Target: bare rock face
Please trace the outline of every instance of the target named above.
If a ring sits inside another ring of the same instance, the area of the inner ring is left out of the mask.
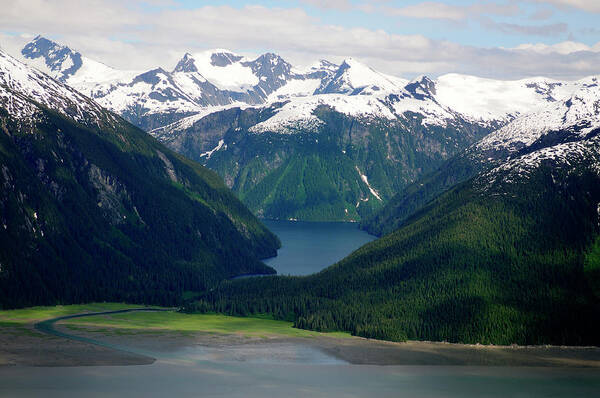
[[[111,175],[94,164],[91,164],[89,168],[89,178],[92,185],[97,191],[97,204],[111,224],[114,225],[125,222],[127,215],[126,208],[132,208],[132,203],[131,198],[128,193],[126,187],[115,177]]]
[[[177,176],[174,168],[173,165],[169,159],[165,156],[163,152],[157,150],[156,152],[161,161],[163,162],[165,166],[165,170],[170,179],[174,182],[178,182]]]

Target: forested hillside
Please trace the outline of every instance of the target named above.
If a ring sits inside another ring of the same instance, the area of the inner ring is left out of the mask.
[[[254,130],[274,116],[283,112],[283,103],[259,109],[229,109],[206,116],[186,127],[152,132],[164,143],[177,152],[202,163],[219,174],[244,203],[258,216],[273,219],[295,219],[313,221],[357,221],[372,214],[397,192],[424,173],[435,170],[446,159],[488,133],[488,129],[458,118],[456,122],[441,126],[424,124],[422,115],[407,113],[405,118],[397,121],[349,116],[327,106],[317,107],[314,113],[320,122],[312,129],[299,122],[296,130],[288,126],[293,132],[283,133],[276,127],[259,132]]]
[[[414,339],[487,344],[599,344],[598,252],[600,185],[600,149],[597,130],[587,135],[587,140],[567,143],[545,150],[533,151],[454,187],[435,199],[409,218],[394,232],[361,248],[345,259],[320,273],[309,277],[272,277],[226,282],[199,301],[189,306],[189,310],[246,314],[267,312],[281,318],[293,319],[297,327],[321,330],[346,330],[361,336],[390,340]]]
[[[275,254],[280,243],[226,187],[215,173],[174,153],[142,131],[102,108],[88,98],[0,52],[0,217],[0,307],[113,300],[171,305],[180,302],[183,291],[204,289],[219,280],[240,274],[275,272],[259,260]]]

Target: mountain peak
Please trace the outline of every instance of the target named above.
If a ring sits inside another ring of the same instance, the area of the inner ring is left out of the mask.
[[[228,50],[222,49],[218,49],[213,51],[211,55],[211,65],[219,67],[224,67],[230,65],[243,59],[243,57],[235,54]]]
[[[98,125],[103,111],[99,105],[65,84],[58,82],[47,75],[19,61],[0,50],[0,106],[4,106],[8,111],[19,117],[26,118],[30,117],[38,111],[38,103],[82,123]]]
[[[32,59],[42,58],[43,62],[38,65],[43,71],[50,74],[59,80],[64,82],[71,76],[77,72],[81,67],[83,63],[81,54],[70,49],[70,48],[55,42],[38,34],[33,40],[26,44],[21,53],[25,58]]]
[[[264,60],[268,60],[271,64],[276,65],[281,62],[286,62],[282,57],[275,53],[269,52],[267,52],[258,57],[255,61]]]
[[[344,69],[351,68],[368,70],[374,73],[379,73],[372,68],[366,64],[352,57],[351,57],[344,59],[341,65],[340,64],[340,69]]]
[[[345,59],[339,67],[332,78],[322,84],[316,92],[316,94],[329,94],[334,93],[352,95],[368,95],[387,92],[397,92],[402,91],[402,87],[405,83],[404,81],[399,85],[402,79],[395,78],[381,73],[373,69],[369,66],[351,57]]]
[[[322,69],[328,69],[326,70],[336,69],[340,66],[336,64],[324,59],[320,59],[322,60],[319,60],[317,64],[316,63],[317,68]]]
[[[436,93],[436,87],[434,82],[430,78],[425,75],[421,75],[414,79],[409,83],[404,88],[413,95],[416,99],[423,100],[427,98],[432,98]]]
[[[434,82],[426,75],[420,75],[415,78],[411,80],[411,83],[428,84],[430,84]]]
[[[190,53],[185,53],[181,60],[178,62],[173,71],[174,73],[179,72],[197,72],[198,70],[195,64],[195,61],[193,57]]]

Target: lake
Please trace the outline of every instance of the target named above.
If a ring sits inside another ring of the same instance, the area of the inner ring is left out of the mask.
[[[282,245],[276,257],[263,261],[278,271],[278,275],[307,275],[320,271],[342,259],[363,245],[375,239],[375,237],[359,229],[357,223],[331,222],[303,222],[262,220],[265,225],[280,238]]]

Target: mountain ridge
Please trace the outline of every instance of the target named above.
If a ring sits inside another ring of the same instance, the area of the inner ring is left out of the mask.
[[[110,300],[173,305],[180,303],[185,290],[204,289],[222,279],[246,273],[274,273],[259,259],[273,256],[280,243],[232,194],[215,173],[173,152],[139,129],[68,86],[14,59],[0,50],[0,215],[0,308],[101,300]]]
[[[277,54],[267,53],[251,58],[238,55],[228,50],[219,49],[196,53],[185,53],[171,72],[163,71],[170,76],[179,74],[182,80],[175,82],[165,78],[160,89],[132,84],[136,76],[150,71],[119,71],[87,58],[80,53],[38,35],[23,48],[22,55],[29,62],[95,99],[104,106],[119,113],[145,130],[161,127],[195,113],[206,112],[207,107],[243,103],[249,105],[260,105],[295,97],[335,93],[349,95],[358,94],[378,97],[385,92],[402,96],[406,85],[414,82],[381,73],[351,58],[345,59],[340,66],[324,60],[303,70],[294,67]],[[504,123],[521,114],[527,113],[540,104],[565,96],[577,82],[562,82],[545,78],[534,78],[511,81],[492,80],[457,74],[447,74],[431,80],[438,103],[475,123]],[[83,73],[88,63],[98,76],[96,83],[90,80],[90,73]],[[164,91],[187,94],[171,99]],[[491,104],[502,104],[496,112],[490,114]],[[161,101],[151,101],[151,96],[164,97]],[[81,59],[81,65],[71,59]],[[176,116],[165,117],[166,112]]]
[[[252,59],[226,50],[219,49],[196,53],[185,53],[171,72],[161,68],[139,74],[130,81],[101,84],[94,90],[96,100],[112,108],[174,150],[218,172],[228,185],[257,214],[266,218],[342,221],[363,221],[386,202],[424,174],[433,171],[445,161],[484,136],[518,117],[546,105],[559,102],[592,81],[592,77],[573,82],[560,82],[543,78],[502,81],[452,74],[442,75],[436,79],[420,76],[410,81],[381,73],[350,57],[338,65],[322,61],[302,70],[294,67],[277,54],[267,53]],[[302,161],[292,160],[298,156],[304,157]],[[35,54],[40,59],[42,49]]]

